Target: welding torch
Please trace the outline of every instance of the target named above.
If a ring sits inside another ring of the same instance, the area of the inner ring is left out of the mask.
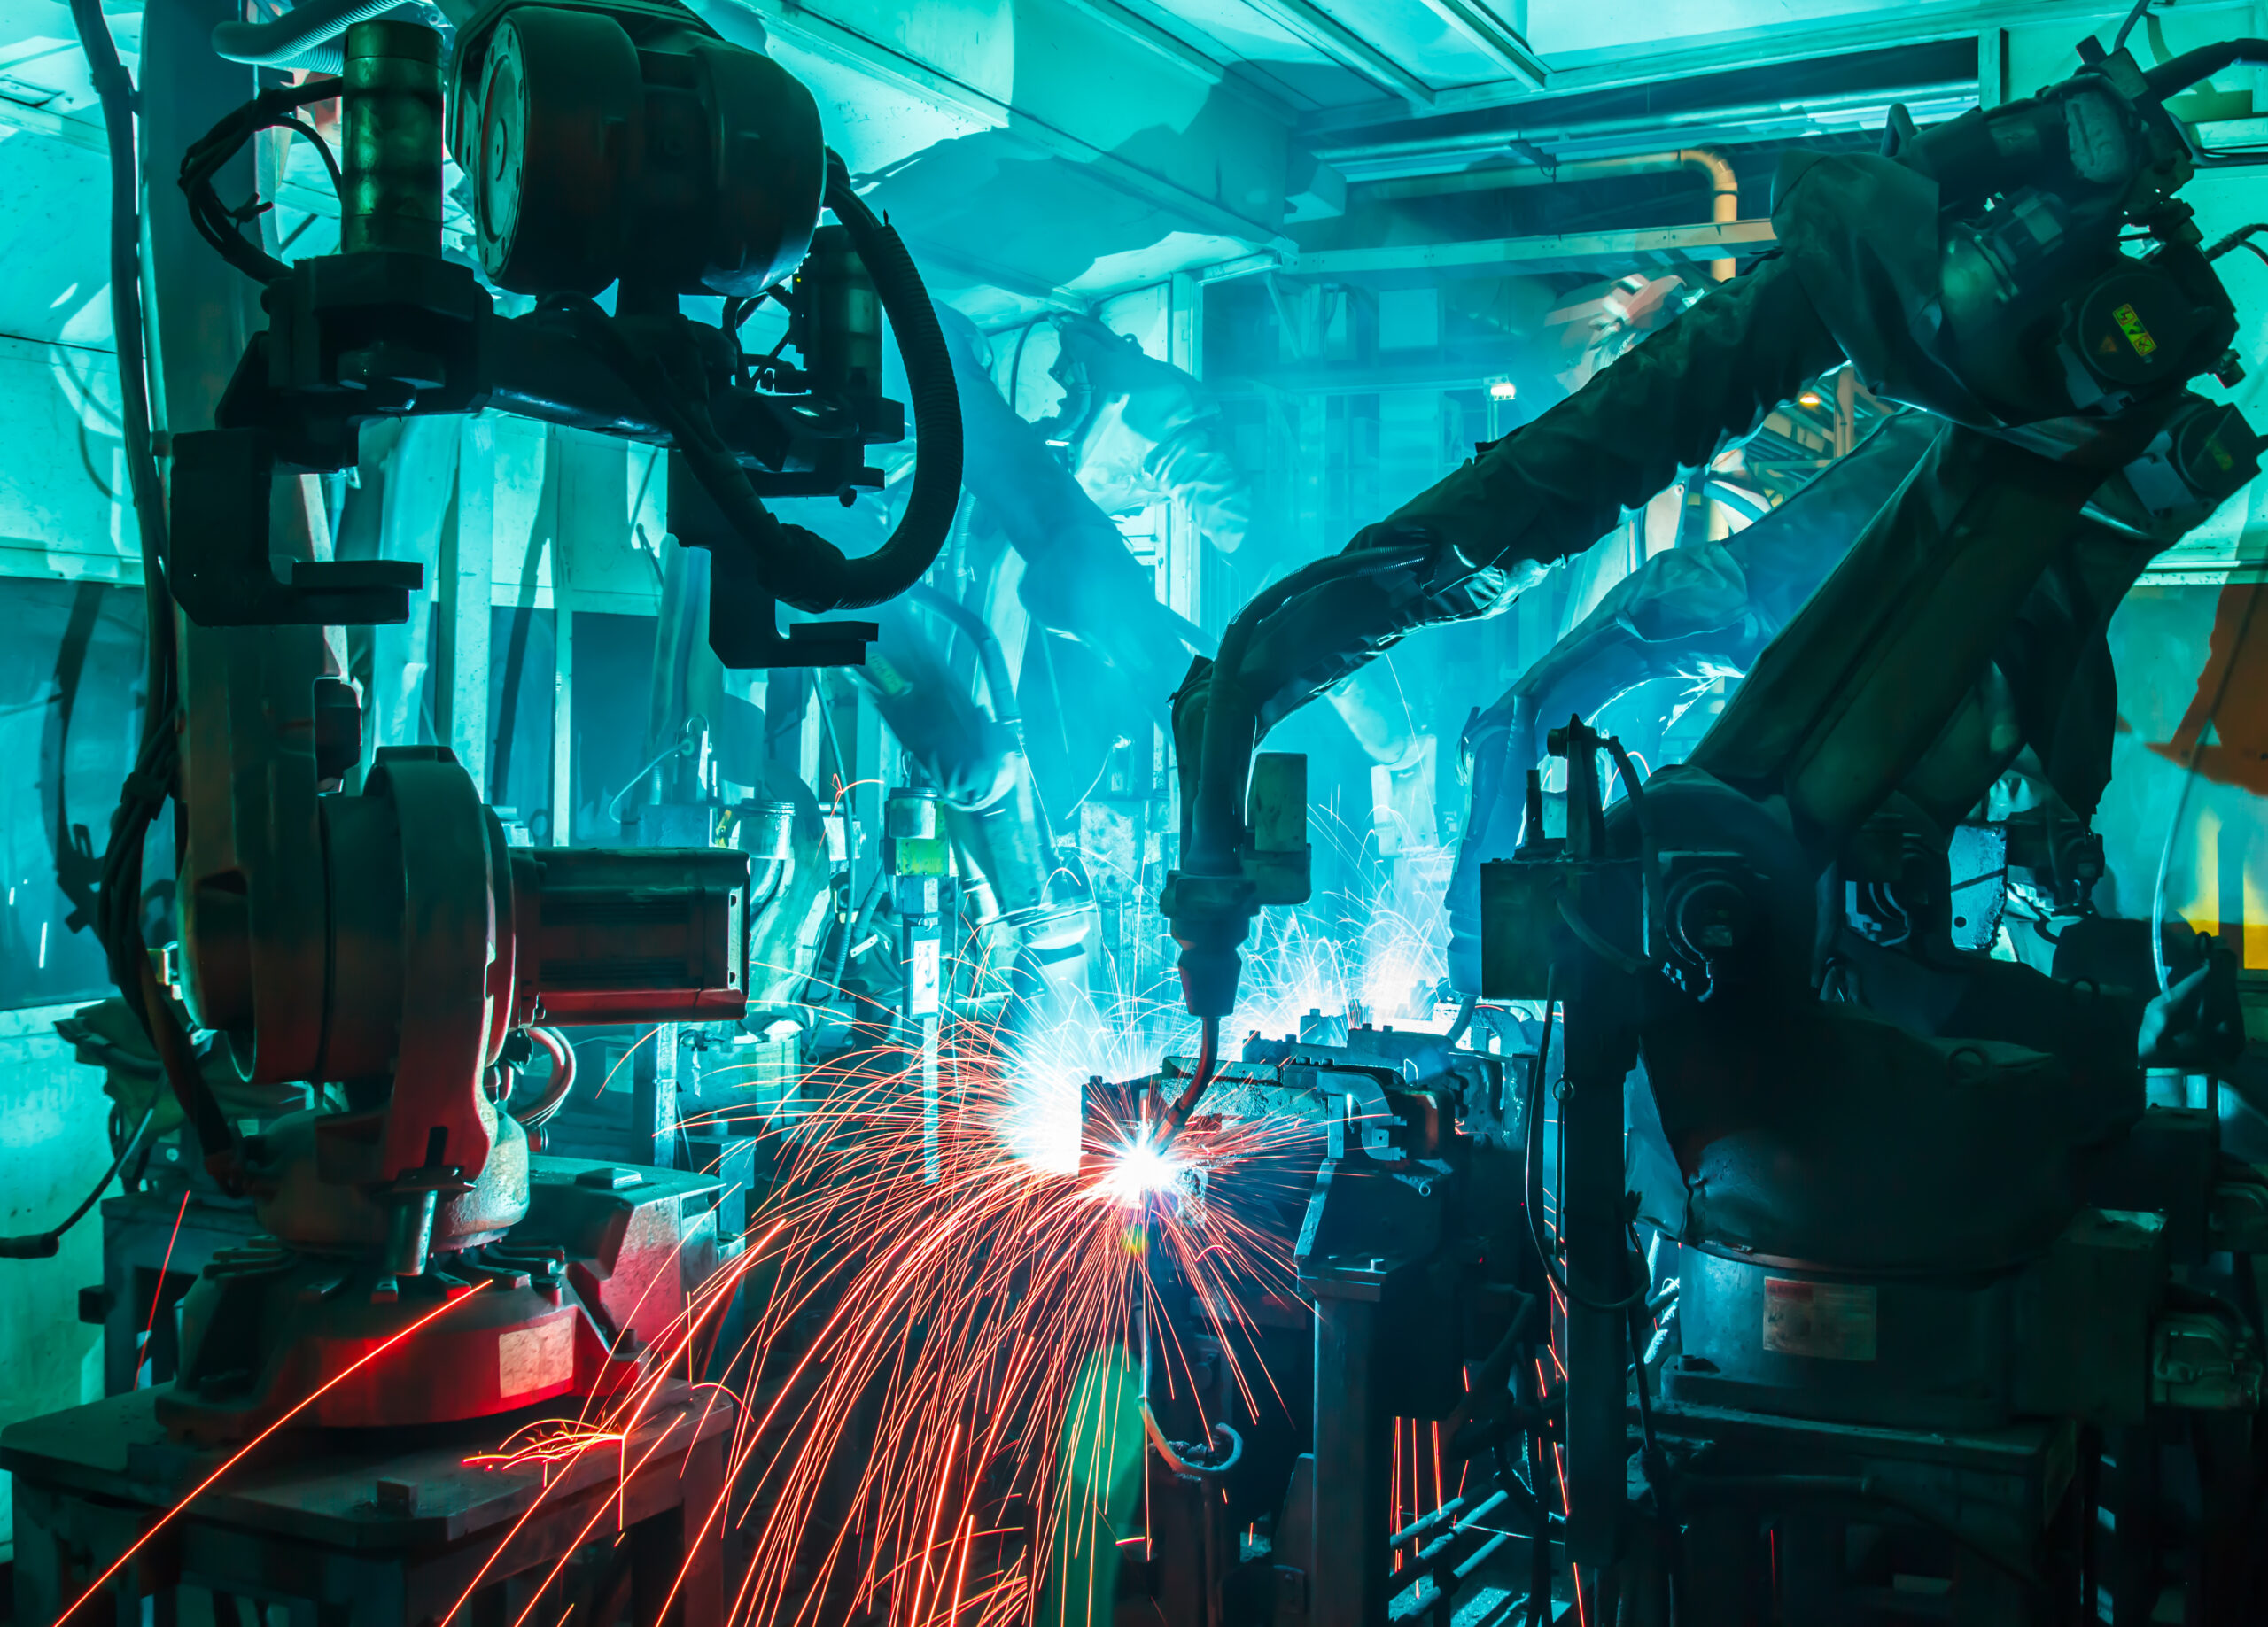
[[[1186,1086],[1154,1122],[1151,1131],[1152,1151],[1161,1155],[1169,1149],[1185,1126],[1217,1071],[1221,1017],[1207,1016],[1200,1020],[1200,1043],[1195,1065]]]
[[[1254,750],[1262,730],[1262,707],[1247,689],[1247,658],[1270,616],[1317,591],[1357,577],[1377,578],[1396,571],[1424,576],[1435,567],[1441,551],[1431,538],[1401,538],[1312,562],[1267,586],[1241,609],[1223,635],[1216,661],[1195,660],[1176,702],[1175,731],[1182,770],[1184,868],[1171,872],[1159,901],[1181,950],[1178,965],[1186,1007],[1202,1025],[1199,1055],[1188,1084],[1152,1127],[1157,1150],[1163,1151],[1179,1135],[1217,1072],[1221,1022],[1234,1010],[1246,935],[1262,904],[1304,903],[1309,887],[1304,848],[1287,870],[1255,851],[1246,805]],[[1303,777],[1295,795],[1304,802]]]

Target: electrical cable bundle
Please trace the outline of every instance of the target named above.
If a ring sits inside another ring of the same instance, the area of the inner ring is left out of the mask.
[[[163,491],[154,457],[144,334],[133,87],[97,0],[71,0],[71,11],[104,115],[111,167],[110,258],[112,309],[122,407],[122,431],[142,554],[147,667],[143,733],[107,834],[91,922],[124,1003],[147,1034],[161,1069],[195,1132],[207,1167],[224,1181],[234,1174],[235,1134],[202,1074],[193,1042],[153,966],[140,917],[144,850],[150,830],[173,789],[178,761],[176,725],[179,709],[171,597],[166,581],[167,539]],[[89,1194],[59,1224],[41,1232],[0,1239],[0,1258],[49,1258],[58,1253],[60,1237],[85,1217],[139,1147],[157,1113],[153,1100]]]

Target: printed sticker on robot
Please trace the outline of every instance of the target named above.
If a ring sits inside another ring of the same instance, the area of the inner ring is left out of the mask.
[[[1870,1286],[1824,1283],[1767,1277],[1764,1283],[1762,1340],[1765,1349],[1789,1354],[1837,1360],[1872,1361],[1876,1358],[1877,1319],[1876,1289]]]
[[[498,1339],[499,1392],[503,1398],[525,1394],[569,1382],[573,1376],[573,1317],[559,1314],[529,1328],[507,1332]]]

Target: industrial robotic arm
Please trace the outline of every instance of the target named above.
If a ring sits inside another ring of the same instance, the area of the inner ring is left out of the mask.
[[[1588,616],[1526,669],[1503,697],[1473,715],[1462,740],[1470,783],[1468,811],[1449,890],[1449,977],[1453,988],[1469,992],[1480,988],[1479,867],[1512,856],[1521,839],[1523,779],[1542,759],[1547,720],[1596,714],[1613,698],[1648,680],[1687,674],[1744,672],[1921,459],[1935,432],[1924,415],[1907,414],[1893,418],[1788,500],[1728,539],[1681,546],[1655,555],[1612,587]]]
[[[1849,550],[1872,515],[1918,465],[1938,432],[1930,414],[1897,416],[1793,497],[1731,538],[1659,553],[1615,585],[1586,618],[1530,666],[1499,701],[1473,715],[1464,742],[1471,781],[1470,810],[1449,895],[1452,986],[1469,992],[1480,987],[1480,867],[1513,856],[1521,838],[1520,782],[1541,757],[1547,719],[1594,716],[1619,694],[1654,678],[1741,675]],[[2031,771],[2060,816],[2043,807],[1997,827],[2011,869],[2039,874],[2065,912],[2078,912],[2101,869],[2098,841],[2091,862],[2076,849],[2108,779],[2117,694],[2103,636],[2111,616],[2147,561],[2210,512],[2204,503],[2178,500],[2152,510],[2136,493],[2156,489],[2160,465],[2145,458],[2097,492],[2068,549],[2030,595],[1974,692],[1902,787],[1922,823],[1935,826],[1937,854],[2023,751],[2031,751]],[[2000,914],[1972,887],[1961,902],[1973,941],[1987,943]],[[1962,874],[1995,868],[1964,856]]]
[[[1942,1037],[1820,996],[1816,983],[1850,884],[1895,883],[1906,866],[1901,787],[1932,783],[1965,807],[2004,763],[1949,730],[2052,581],[2089,549],[2082,513],[2121,469],[2176,473],[2170,512],[2194,513],[2256,473],[2259,442],[2235,413],[2186,395],[2187,379],[2221,370],[2234,318],[2175,191],[2189,163],[2158,103],[2180,80],[2109,57],[2036,101],[1974,115],[1926,138],[1893,127],[1892,159],[1821,159],[1786,179],[1777,212],[1786,258],[1816,313],[1875,390],[1946,420],[1916,468],[1769,647],[1687,763],[1640,781],[1625,755],[1576,723],[1553,733],[1571,779],[1568,831],[1483,871],[1483,993],[1565,1003],[1558,1244],[1567,1296],[1569,1555],[1588,1565],[1612,1558],[1625,1494],[1629,1207],[1692,1250],[1686,1350],[1669,1401],[1866,1421],[2138,1415],[2158,1391],[2130,1366],[2085,1376],[2053,1368],[2055,1261],[2092,1248],[2088,1207],[2180,1213],[2216,1186],[2210,1137],[2174,1191],[2133,1134],[2144,1109],[2132,1011],[2092,1013],[2093,1055],[2071,1011],[2062,1041],[2036,1050],[2042,1033]],[[1772,1322],[1750,1317],[1767,1272],[1790,1279],[1929,1282],[1958,1295],[2033,1294],[2012,1338],[2013,1360],[1993,1376],[1885,1359],[1842,1386],[1808,1364],[1775,1366]],[[2215,1044],[2210,972],[2168,1002],[2143,1045],[2175,1054]],[[2126,1350],[2164,1339],[2159,1273],[2088,1311]],[[2257,1398],[2256,1366],[2226,1323],[2202,1336],[2227,1349],[2226,1406]],[[1630,794],[1606,814],[1596,763],[1614,754]],[[1678,1496],[1677,1475],[1654,1453],[1646,1471],[1659,1498]],[[2138,534],[2120,545],[2132,570],[2159,542]],[[2117,246],[2125,224],[2155,240],[2139,260]],[[1980,182],[1945,156],[1963,150],[1992,174]],[[2205,1248],[2201,1225],[2174,1246],[2186,1259]],[[1860,253],[1878,227],[1900,234]]]
[[[311,563],[279,583],[266,568],[265,482],[278,467],[330,471],[353,461],[360,426],[377,418],[496,409],[670,447],[670,490],[698,493],[672,521],[681,542],[716,552],[711,640],[733,667],[857,662],[865,624],[801,624],[782,639],[773,602],[818,614],[883,602],[918,579],[943,545],[960,489],[959,407],[936,319],[904,244],[860,200],[840,161],[827,151],[812,95],[768,58],[727,43],[673,0],[557,7],[497,0],[458,27],[445,77],[438,34],[415,24],[359,22],[345,27],[342,75],[263,93],[190,151],[181,177],[199,230],[219,252],[267,285],[268,329],[255,337],[221,403],[216,430],[176,438],[175,593],[206,625],[400,619],[400,573]],[[334,95],[341,101],[342,253],[286,267],[246,239],[212,186],[214,174],[254,132]],[[903,437],[904,409],[881,393],[884,313],[905,357],[922,451],[900,523],[877,553],[855,560],[765,508],[764,496],[851,496],[882,484],[864,448]],[[440,253],[444,133],[468,174],[478,268],[494,286],[539,298],[531,314],[500,318],[478,275]],[[785,307],[803,366],[740,353],[738,328],[767,298]],[[678,313],[684,295],[724,295],[723,324],[701,324]],[[612,286],[611,315],[593,301]]]
[[[874,604],[913,583],[941,545],[959,488],[958,405],[934,315],[905,252],[827,155],[811,96],[767,58],[727,44],[673,3],[540,7],[501,0],[459,26],[446,82],[434,31],[326,7],[308,27],[341,41],[342,74],[260,95],[190,150],[181,177],[198,232],[262,288],[268,323],[237,361],[210,430],[174,426],[169,504],[155,479],[138,344],[120,346],[151,608],[152,678],[145,746],[113,832],[100,903],[114,973],[151,1037],[217,1174],[255,1198],[268,1240],[206,1270],[185,1303],[182,1375],[160,1409],[170,1427],[198,1438],[241,1437],[316,1391],[309,1423],[409,1425],[462,1421],[627,1384],[703,1276],[703,1177],[531,1158],[540,1111],[511,1112],[513,1078],[532,1037],[561,1059],[546,1106],[567,1082],[565,1046],[538,1025],[733,1020],[747,1003],[748,857],[732,850],[513,848],[467,770],[439,746],[381,750],[354,795],[335,788],[361,750],[360,700],[326,650],[326,625],[400,623],[423,572],[404,561],[297,559],[280,577],[270,558],[272,500],[306,488],[275,477],[344,468],[368,422],[494,408],[666,446],[675,531],[715,554],[711,641],[732,665],[858,662],[872,627],[807,624],[781,638],[773,602],[819,611]],[[327,96],[341,99],[342,252],[285,267],[254,244],[215,187],[253,133]],[[180,993],[247,1082],[309,1081],[317,1105],[244,1138],[214,1108],[130,911],[146,826],[167,794],[179,800]],[[902,523],[879,553],[854,561],[767,514],[762,495],[855,492],[878,483],[863,448],[902,433],[901,410],[880,394],[883,311],[906,353],[923,453]],[[112,133],[121,334],[139,334],[132,96],[96,8],[78,9]],[[469,173],[481,267],[496,285],[540,296],[532,315],[503,319],[474,271],[440,252],[443,128]],[[802,365],[740,355],[737,323],[760,298],[785,305]],[[400,1359],[346,1383],[340,1362],[416,1332]],[[721,327],[678,314],[680,294],[726,295]],[[160,277],[182,276],[171,221],[151,224]],[[431,1308],[485,1288],[479,1308],[427,1332]]]
[[[1253,746],[1275,720],[1418,626],[1484,613],[1658,491],[1681,468],[1698,467],[1808,377],[1849,357],[1876,395],[1924,407],[1956,423],[1900,499],[1909,525],[1980,519],[2047,527],[1992,557],[2026,593],[2091,495],[2124,465],[2142,461],[2171,479],[2166,504],[2209,503],[2241,485],[2256,466],[2256,442],[2232,409],[2174,401],[2183,380],[2224,367],[2235,319],[2176,191],[2192,171],[2191,153],[2162,101],[2195,74],[2268,48],[2241,42],[2143,74],[2123,54],[2103,58],[2038,98],[1975,112],[1923,135],[1895,123],[1890,159],[1822,159],[1783,175],[1774,216],[1783,252],[1682,314],[1578,391],[1356,538],[1348,552],[1276,584],[1239,617],[1215,666],[1194,668],[1176,713],[1185,805],[1183,861],[1161,902],[1178,942],[1188,1009],[1214,1029],[1235,1003],[1239,947],[1261,900],[1246,860],[1245,786]],[[1911,764],[1869,736],[1865,749],[1891,776],[1852,797],[1869,810]],[[1969,607],[1997,631],[2023,596]],[[1848,721],[1840,674],[1823,673],[1822,704]],[[1950,661],[1921,678],[1967,687],[1975,672]],[[2141,226],[2154,246],[2139,259],[2122,251],[2119,232]],[[1930,515],[1932,490],[1960,492],[1954,514]],[[1930,716],[1933,703],[1884,693],[1883,704]],[[1869,647],[1842,627],[1831,637],[1848,652]],[[1846,807],[1821,811],[1827,827],[1853,817]]]

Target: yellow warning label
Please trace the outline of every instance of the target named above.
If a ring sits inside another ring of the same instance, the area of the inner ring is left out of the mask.
[[[2111,314],[2137,356],[2146,358],[2154,353],[2157,346],[2153,337],[2143,324],[2132,304],[2123,304],[2114,308]]]

